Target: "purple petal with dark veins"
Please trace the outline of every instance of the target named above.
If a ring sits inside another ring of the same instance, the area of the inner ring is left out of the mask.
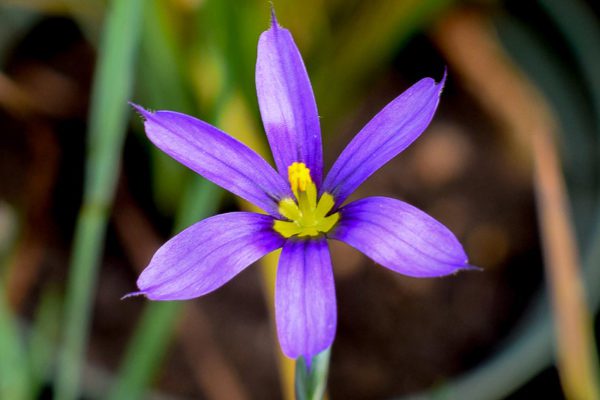
[[[450,230],[430,216],[416,208],[399,200],[383,197],[369,197],[348,204],[340,209],[340,222],[328,236],[346,243],[359,250],[379,264],[402,274],[414,277],[436,277],[451,274],[462,269],[474,269],[468,263],[467,257],[460,243]]]
[[[300,54],[289,31],[279,26],[274,16],[271,28],[263,33],[259,39],[256,69],[256,82],[258,99],[264,127],[271,147],[276,165],[281,175],[287,180],[289,166],[294,162],[304,162],[310,170],[312,178],[319,188],[322,180],[322,150],[320,126],[316,103],[310,82]]]
[[[273,218],[266,215],[247,212],[233,212],[215,216],[201,221],[189,227],[165,243],[155,254],[150,263],[140,276],[137,282],[140,291],[131,295],[142,294],[153,300],[182,300],[194,298],[210,292],[220,287],[244,269],[266,254],[281,247],[284,241],[282,237],[273,231]]]
[[[277,205],[280,198],[293,196],[286,180],[282,179],[270,165],[259,155],[242,143],[218,129],[204,122],[185,114],[168,111],[150,112],[139,106],[134,105],[145,120],[145,127],[147,135],[154,144],[171,157],[209,180],[252,203],[274,216],[278,216]]]
[[[278,336],[283,351],[289,358],[297,358],[302,355],[309,363],[312,357],[330,346],[333,342],[335,334],[337,318],[335,292],[332,268],[328,246],[325,238],[316,240],[290,240],[285,243],[280,257],[277,275],[275,293],[275,307]]]
[[[431,77],[422,79],[391,102],[370,121],[353,139],[347,146],[333,165],[326,178],[321,191],[332,193],[336,201],[336,207],[340,206],[343,202],[357,187],[382,166],[410,145],[428,126],[436,110],[445,80],[445,76],[438,85]]]

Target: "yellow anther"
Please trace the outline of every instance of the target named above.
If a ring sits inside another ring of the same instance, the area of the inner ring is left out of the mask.
[[[310,175],[310,171],[304,163],[294,162],[288,168],[288,177],[292,191],[296,194],[298,190],[302,191],[306,191],[308,184],[313,183]]]
[[[310,171],[304,163],[294,162],[288,169],[290,185],[296,199],[288,198],[282,199],[279,203],[279,213],[289,221],[277,220],[274,224],[274,229],[283,236],[287,238],[294,236],[303,237],[314,237],[329,232],[336,224],[340,217],[339,213],[327,214],[333,209],[335,202],[332,195],[325,192],[317,202],[317,189],[310,175]]]

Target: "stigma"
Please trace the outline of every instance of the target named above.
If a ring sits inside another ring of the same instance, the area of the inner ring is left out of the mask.
[[[339,213],[328,215],[333,208],[335,203],[332,195],[328,193],[323,193],[317,202],[317,188],[310,175],[310,170],[304,163],[298,162],[294,162],[288,168],[288,179],[295,199],[289,198],[285,198],[280,201],[278,209],[281,215],[289,220],[276,220],[274,224],[274,229],[284,237],[289,238],[293,236],[304,237],[314,237],[330,232],[338,221],[340,217]]]

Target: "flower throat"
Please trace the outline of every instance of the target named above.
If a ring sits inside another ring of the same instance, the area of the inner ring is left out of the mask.
[[[331,215],[327,215],[332,209],[334,205],[334,200],[332,195],[328,193],[323,193],[317,203],[317,191],[316,186],[312,180],[310,175],[310,171],[304,163],[295,162],[288,167],[288,179],[296,200],[289,198],[285,198],[280,201],[278,209],[281,214],[290,221],[275,220],[274,229],[283,236],[287,238],[294,236],[303,237],[314,237],[329,232],[335,225],[340,217],[338,212]]]

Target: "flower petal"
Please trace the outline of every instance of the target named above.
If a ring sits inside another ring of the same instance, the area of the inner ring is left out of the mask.
[[[430,216],[410,205],[399,200],[383,197],[369,197],[348,204],[340,209],[340,221],[329,237],[342,241],[361,251],[378,263],[394,271],[413,277],[435,277],[451,274],[461,269],[473,269],[468,263],[467,257],[460,243],[450,230]]]
[[[422,79],[391,102],[370,121],[353,139],[347,146],[336,161],[326,178],[321,192],[330,192],[336,200],[336,206],[339,207],[348,196],[364,181],[373,173],[406,148],[426,129],[433,116],[438,104],[440,95],[444,85],[446,75],[437,85],[431,77]]]
[[[194,298],[210,292],[220,287],[248,266],[266,254],[282,246],[283,238],[272,230],[273,218],[267,215],[245,212],[233,212],[215,216],[201,221],[189,227],[168,241],[156,252],[147,268],[141,274],[137,282],[140,292],[133,294],[143,294],[153,300],[182,300]]]
[[[280,257],[277,275],[275,293],[275,307],[278,336],[283,351],[289,358],[297,358],[303,355],[308,363],[313,356],[332,345],[335,334],[337,317],[335,293],[332,268],[328,246],[325,239],[318,240],[291,240],[286,242]]]
[[[320,127],[316,103],[310,82],[300,54],[289,31],[279,26],[273,14],[272,27],[263,33],[259,39],[256,69],[256,82],[258,99],[264,127],[271,147],[276,165],[281,175],[287,180],[289,166],[294,162],[304,162],[310,170],[313,181],[320,187],[322,176],[322,148]]]
[[[279,198],[293,196],[286,180],[282,179],[265,160],[247,146],[216,128],[193,117],[180,113],[168,111],[149,112],[141,107],[134,105],[145,120],[145,129],[150,140],[163,151],[176,160],[211,181],[252,203],[274,216],[278,216],[277,205]]]

